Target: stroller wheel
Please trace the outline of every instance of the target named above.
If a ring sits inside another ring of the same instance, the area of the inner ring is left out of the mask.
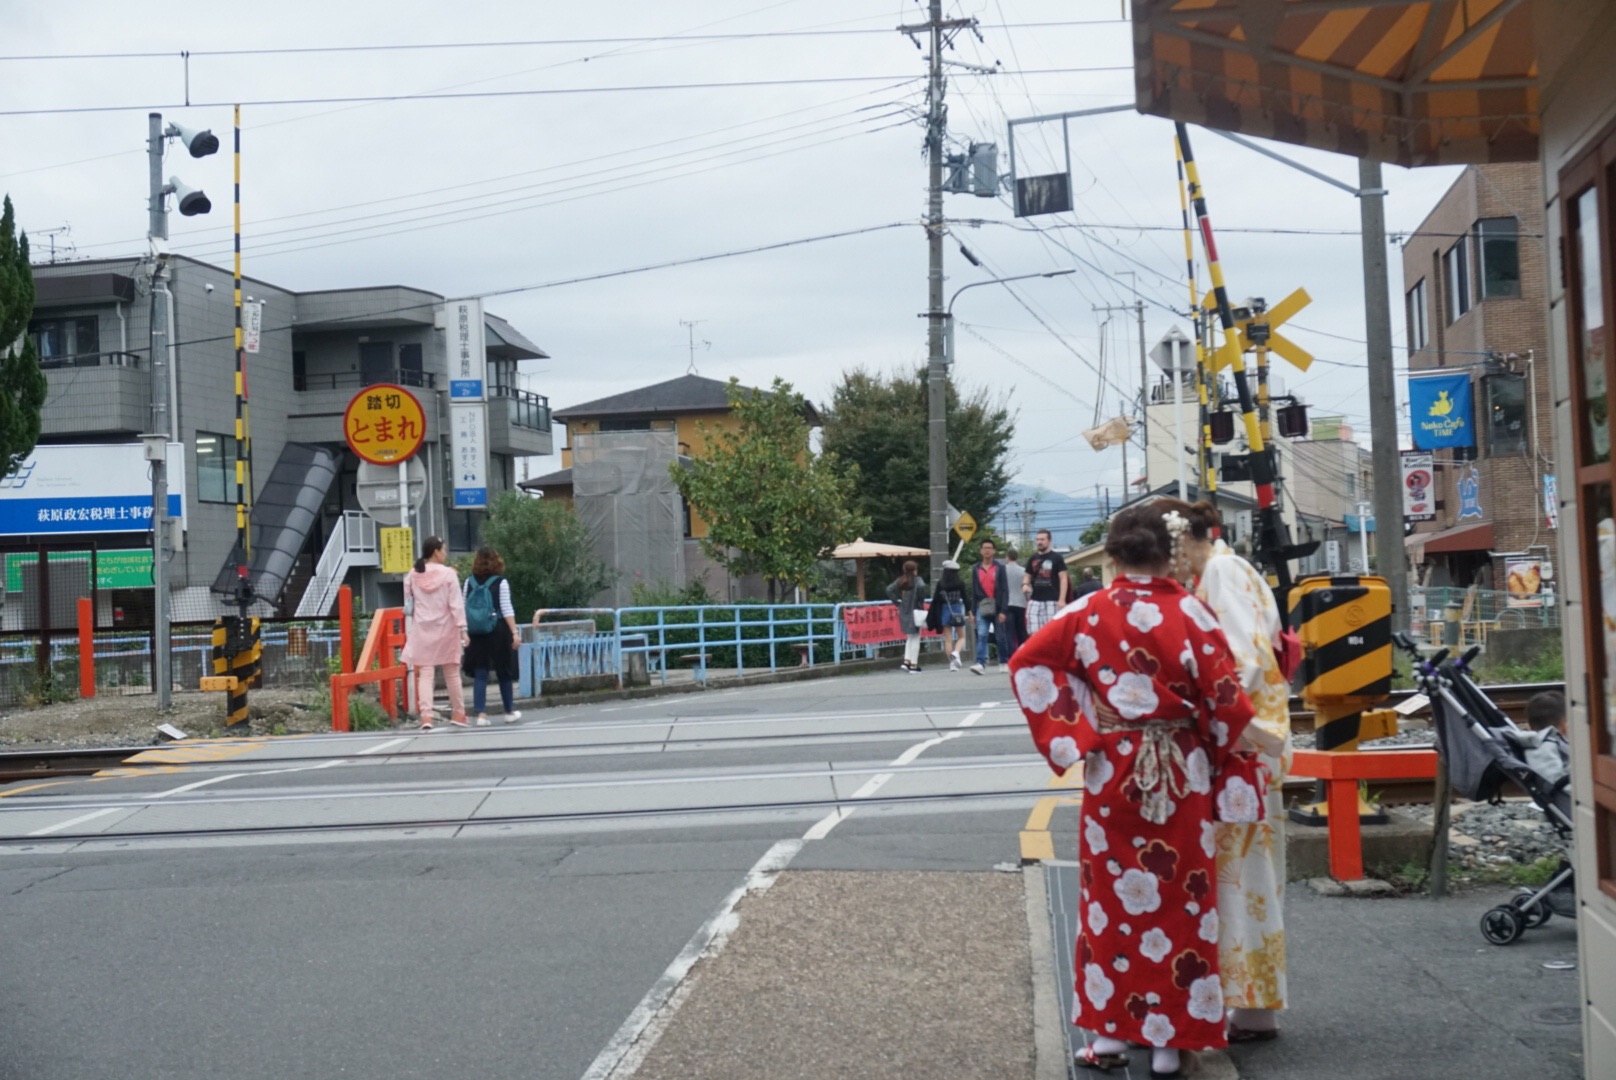
[[[1525,929],[1533,929],[1541,926],[1551,919],[1552,912],[1545,902],[1530,903],[1533,893],[1529,890],[1524,890],[1509,901],[1509,906],[1522,915]]]
[[[1525,917],[1514,906],[1500,905],[1486,912],[1481,919],[1480,928],[1485,939],[1492,944],[1502,946],[1511,944],[1520,938],[1526,927]]]

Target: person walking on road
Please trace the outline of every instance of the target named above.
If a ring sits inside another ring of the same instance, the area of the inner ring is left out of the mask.
[[[1006,632],[1010,653],[1014,653],[1027,638],[1026,610],[1027,598],[1024,586],[1026,572],[1019,560],[1019,552],[1012,546],[1007,551],[1004,565],[1008,587],[1007,592],[1007,613]]]
[[[989,637],[996,639],[999,671],[1003,671],[1009,655],[1005,640],[1005,627],[1008,619],[1006,606],[1008,589],[1006,569],[996,561],[996,546],[993,541],[985,540],[980,545],[980,562],[971,574],[971,605],[975,618],[976,647],[974,664],[970,670],[975,674],[984,675],[989,656]]]
[[[1027,611],[1027,632],[1030,636],[1046,625],[1068,601],[1070,583],[1067,568],[1062,556],[1052,551],[1052,537],[1049,529],[1038,529],[1035,538],[1036,553],[1027,562],[1023,593],[1028,598]]]
[[[493,548],[485,546],[477,550],[471,573],[463,589],[469,643],[463,659],[463,666],[473,674],[473,705],[476,726],[490,726],[486,710],[487,688],[490,673],[498,680],[505,724],[513,724],[521,718],[514,706],[514,681],[516,673],[517,628],[508,579],[504,577],[505,566],[501,555]]]
[[[899,626],[905,637],[905,651],[900,670],[920,674],[919,655],[922,630],[928,622],[928,613],[925,609],[926,583],[919,575],[917,563],[911,559],[903,563],[903,574],[887,587],[887,597],[897,606]]]
[[[1158,503],[1122,510],[1114,520],[1105,545],[1119,572],[1111,586],[1079,599],[1031,637],[1011,660],[1012,686],[1038,749],[1058,775],[1081,763],[1084,791],[1080,811],[1078,927],[1073,1022],[1095,1034],[1075,1057],[1081,1067],[1108,1070],[1127,1066],[1130,1043],[1151,1047],[1151,1076],[1180,1076],[1180,1050],[1222,1049],[1227,1039],[1219,964],[1215,820],[1255,815],[1258,795],[1248,782],[1233,774],[1220,795],[1213,786],[1253,715],[1227,642],[1211,612],[1171,576],[1177,545]]]
[[[957,561],[950,559],[943,562],[943,568],[926,617],[926,626],[943,637],[945,652],[950,656],[950,671],[958,671],[961,666],[960,652],[963,645],[966,620],[965,588]]]
[[[469,643],[464,601],[457,572],[446,564],[447,552],[443,539],[432,535],[425,539],[413,572],[405,576],[404,589],[407,636],[401,655],[402,663],[415,669],[416,698],[421,730],[430,731],[433,727],[435,671],[442,668],[450,702],[452,726],[467,727],[461,680],[462,651]]]
[[[1231,1043],[1272,1040],[1278,1035],[1277,1013],[1286,1007],[1286,949],[1283,909],[1286,862],[1282,785],[1291,763],[1289,685],[1274,647],[1283,625],[1272,591],[1260,572],[1217,537],[1221,522],[1218,511],[1206,500],[1189,507],[1178,500],[1162,500],[1160,506],[1179,512],[1190,523],[1176,575],[1192,580],[1196,595],[1214,612],[1228,641],[1243,688],[1257,712],[1239,747],[1256,751],[1269,776],[1264,820],[1246,824],[1219,823],[1216,828],[1220,963]]]

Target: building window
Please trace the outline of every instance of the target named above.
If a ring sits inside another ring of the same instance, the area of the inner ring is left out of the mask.
[[[30,324],[29,332],[33,339],[41,368],[49,368],[80,365],[95,366],[99,361],[99,319],[94,316],[73,317],[36,320]]]
[[[637,420],[633,419],[602,419],[598,430],[603,433],[638,432],[648,432],[652,430],[651,421],[646,419]]]
[[[1470,310],[1471,297],[1467,251],[1468,239],[1461,239],[1451,247],[1443,257],[1447,305],[1447,323],[1451,325]]]
[[[1487,406],[1487,449],[1489,457],[1516,456],[1527,451],[1527,421],[1525,376],[1500,374],[1483,377]]]
[[[1499,297],[1516,297],[1520,296],[1519,230],[1517,221],[1514,217],[1481,219],[1476,225],[1477,275],[1478,292],[1481,299]]]
[[[236,500],[236,476],[237,444],[233,437],[212,433],[198,432],[195,439],[197,470],[197,499],[203,502],[226,503],[234,504]]]
[[[394,346],[391,342],[360,342],[359,347],[359,360],[362,385],[372,385],[377,383],[392,382],[396,377]]]
[[[401,385],[420,387],[424,385],[423,348],[418,342],[399,345],[398,358],[398,381]]]
[[[292,365],[293,387],[295,391],[307,391],[307,359],[305,351],[297,350],[292,353]]]
[[[1407,294],[1408,344],[1411,352],[1427,348],[1428,340],[1426,282],[1422,277]]]

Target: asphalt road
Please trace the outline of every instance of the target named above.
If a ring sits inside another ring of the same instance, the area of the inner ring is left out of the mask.
[[[456,1075],[582,1078],[665,971],[764,859],[786,842],[791,869],[984,870],[1018,859],[1017,833],[1049,774],[1030,749],[1004,677],[937,672],[917,677],[891,673],[533,712],[516,728],[281,740],[234,752],[183,747],[106,776],[0,789],[0,907],[8,960],[0,982],[0,1077],[436,1077]]]

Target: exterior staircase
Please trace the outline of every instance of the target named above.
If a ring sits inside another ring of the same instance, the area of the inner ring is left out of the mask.
[[[381,566],[376,521],[364,513],[347,510],[338,520],[316,565],[295,612],[297,618],[327,618],[350,570],[365,567],[373,568]]]

